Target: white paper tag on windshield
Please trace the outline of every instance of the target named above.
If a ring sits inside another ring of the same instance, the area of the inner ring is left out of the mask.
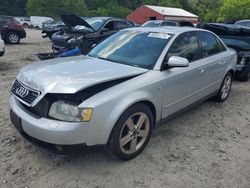
[[[147,36],[149,37],[156,38],[165,39],[169,39],[170,37],[170,35],[165,33],[151,33]]]

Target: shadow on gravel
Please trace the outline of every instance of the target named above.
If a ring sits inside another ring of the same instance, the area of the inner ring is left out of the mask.
[[[6,71],[10,70],[17,69],[16,65],[11,63],[4,62],[0,61],[0,73],[2,71]]]

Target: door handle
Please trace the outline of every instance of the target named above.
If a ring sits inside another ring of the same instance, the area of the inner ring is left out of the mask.
[[[224,65],[226,62],[227,61],[223,60],[219,62],[220,65]]]
[[[201,74],[205,72],[205,69],[204,68],[200,68],[198,69]]]

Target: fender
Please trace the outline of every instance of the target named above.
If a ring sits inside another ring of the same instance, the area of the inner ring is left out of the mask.
[[[108,143],[108,140],[111,132],[117,121],[124,112],[131,106],[141,101],[146,101],[150,102],[155,106],[156,112],[156,122],[161,119],[160,113],[161,115],[161,93],[157,91],[157,95],[153,95],[147,92],[141,91],[137,91],[135,92],[130,94],[121,99],[122,98],[118,97],[117,98],[99,105],[94,108],[94,113],[96,112],[99,114],[93,114],[93,117],[97,117],[97,119],[95,119],[91,120],[91,124],[88,129],[88,135],[92,135],[97,133],[95,132],[99,132],[99,136],[94,138],[89,136],[87,138],[87,145],[106,144]],[[109,108],[111,109],[107,109],[107,106],[111,107]]]

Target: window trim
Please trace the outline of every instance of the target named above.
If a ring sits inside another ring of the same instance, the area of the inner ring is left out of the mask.
[[[122,28],[125,29],[131,27],[131,24],[125,20],[113,20],[114,22],[123,22],[126,23],[126,25],[130,27]],[[123,30],[122,29],[118,29],[117,31]],[[116,31],[116,30],[115,31]]]
[[[200,44],[200,54],[201,52],[200,56],[201,54],[201,59],[203,59],[214,56],[227,51],[227,48],[226,47],[216,35],[211,32],[206,31],[196,31],[196,34]],[[220,41],[223,46],[224,46],[225,50],[223,51],[218,52],[213,54],[211,54],[205,57],[202,56],[202,50],[203,52],[202,48],[201,41],[198,35],[199,32],[202,33],[206,33],[210,34],[214,37],[215,37],[218,47],[219,48],[218,40],[219,41]]]
[[[127,20],[115,19],[109,19],[111,20],[107,20],[107,22],[103,24],[103,25],[99,31],[100,32],[104,29],[102,28],[106,28],[104,27],[111,22],[118,21],[122,21],[127,22],[127,23],[131,28],[132,26]],[[114,31],[121,31],[119,30],[111,30]],[[125,28],[124,27],[124,29],[125,29]]]
[[[187,31],[183,33],[182,33],[176,37],[168,49],[166,54],[165,55],[163,61],[162,60],[160,71],[170,70],[168,69],[164,69],[164,64],[166,57],[169,52],[169,51],[173,45],[176,40],[183,35],[187,33],[193,33],[195,36],[197,40],[199,55],[200,57],[201,55],[201,49],[200,44],[196,31]],[[197,61],[203,58],[199,58],[193,61],[189,61],[189,63],[192,63]]]

